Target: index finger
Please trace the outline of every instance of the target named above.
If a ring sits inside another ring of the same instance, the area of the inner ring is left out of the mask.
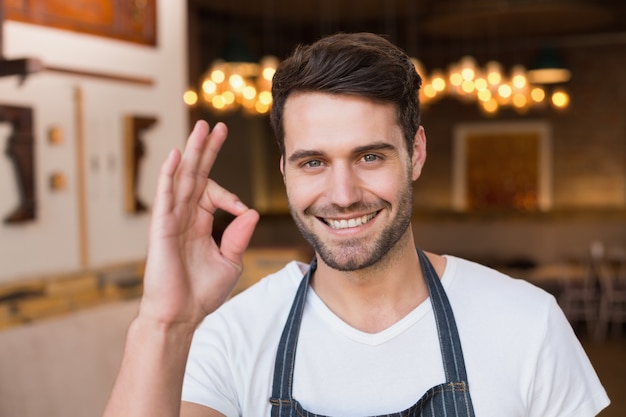
[[[227,136],[228,130],[225,124],[221,122],[218,122],[208,136],[208,142],[205,147],[199,167],[199,174],[207,179],[211,170],[219,152]]]
[[[176,174],[177,180],[176,201],[182,201],[197,200],[201,195],[206,185],[209,173],[226,136],[227,131],[226,126],[222,123],[218,123],[209,135],[209,126],[204,120],[198,120],[190,134],[182,156],[182,158]]]

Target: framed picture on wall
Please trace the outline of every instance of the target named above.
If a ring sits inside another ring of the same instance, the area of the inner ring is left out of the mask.
[[[157,46],[157,0],[124,1],[89,0],[73,1],[43,0],[13,0],[0,3],[6,19],[23,22],[121,40],[149,46]]]
[[[542,121],[516,121],[514,122],[491,122],[460,124],[454,128],[452,204],[455,211],[545,211],[550,209],[552,205],[551,132],[550,125]]]

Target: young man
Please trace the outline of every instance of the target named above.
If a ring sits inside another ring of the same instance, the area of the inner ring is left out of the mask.
[[[552,296],[529,284],[456,257],[427,254],[416,248],[410,222],[412,211],[412,183],[419,178],[426,156],[426,136],[419,122],[418,92],[421,81],[406,54],[379,36],[368,34],[339,34],[298,49],[280,66],[274,78],[272,121],[282,155],[280,164],[294,221],[316,252],[311,266],[293,262],[223,305],[241,273],[241,260],[259,216],[207,176],[227,133],[224,124],[217,124],[209,134],[207,125],[199,121],[190,136],[183,155],[174,150],[162,166],[152,220],[144,292],[139,313],[131,325],[121,370],[106,411],[105,416],[293,416],[353,416],[376,415],[411,416],[594,416],[610,402],[576,337]],[[235,215],[218,248],[211,236],[213,215],[219,208]]]

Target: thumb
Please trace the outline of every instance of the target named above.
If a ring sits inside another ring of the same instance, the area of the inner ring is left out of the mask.
[[[242,262],[242,257],[249,243],[260,216],[254,209],[249,209],[236,217],[226,228],[222,236],[220,251],[224,257],[233,263],[240,266]]]

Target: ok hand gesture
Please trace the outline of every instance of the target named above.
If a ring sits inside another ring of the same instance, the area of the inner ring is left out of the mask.
[[[210,171],[227,134],[227,127],[219,122],[209,134],[209,125],[203,121],[198,121],[189,137],[183,154],[176,150],[171,152],[161,167],[150,229],[149,247],[140,313],[154,321],[168,325],[175,324],[189,324],[194,326],[223,303],[234,287],[242,272],[242,256],[249,242],[259,217],[257,212],[248,208],[233,194],[223,188],[209,178]],[[220,247],[212,237],[214,214],[218,209],[231,213],[235,218],[224,231]]]

